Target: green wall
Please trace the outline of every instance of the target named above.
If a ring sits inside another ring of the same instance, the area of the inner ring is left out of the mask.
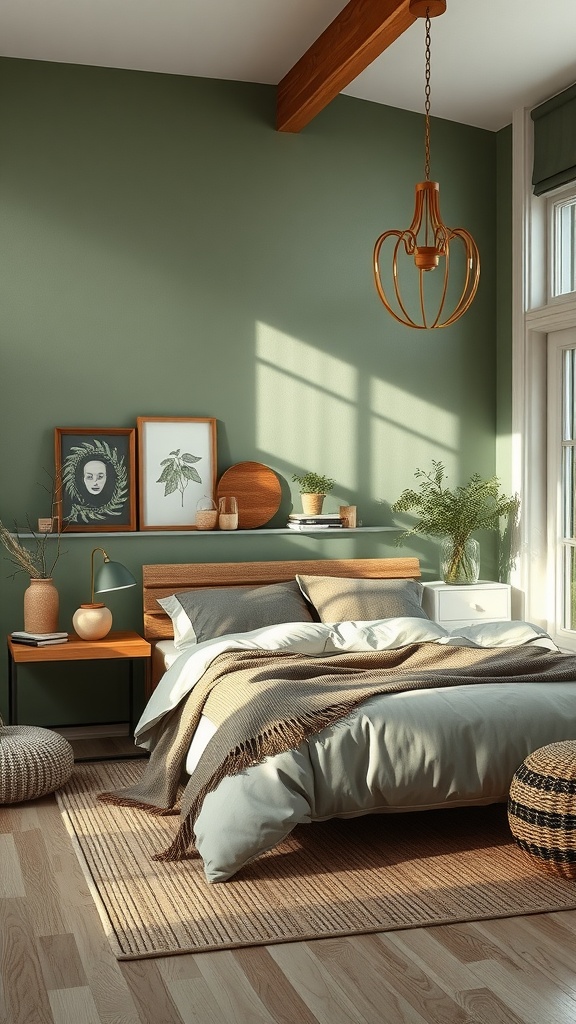
[[[4,59],[0,61],[0,327],[2,400],[0,406],[0,517],[6,524],[48,514],[42,482],[53,469],[53,427],[134,427],[137,416],[212,416],[218,419],[218,471],[245,459],[272,465],[283,481],[283,507],[271,525],[282,525],[292,502],[300,507],[291,473],[309,468],[337,478],[328,509],[342,502],[357,504],[363,524],[393,523],[388,506],[433,457],[444,461],[452,483],[495,470],[496,408],[496,135],[437,119],[432,123],[432,176],[441,181],[441,208],[448,225],[468,227],[481,249],[482,273],[478,295],[468,314],[447,330],[416,332],[395,323],[378,301],[371,275],[372,247],[381,231],[410,223],[414,183],[423,177],[423,116],[340,96],[298,136],[274,131],[274,87]],[[98,542],[139,575],[143,562],[373,556],[398,554],[393,533],[327,539],[256,535],[68,538],[54,576],[61,595],[61,627],[68,628],[73,610],[87,598],[90,550]],[[73,672],[22,673],[21,719],[47,724],[116,718],[121,713],[126,691],[117,676],[73,665]],[[12,578],[0,574],[0,624],[4,633],[22,626],[23,577]],[[140,592],[135,590],[109,596],[116,628],[140,628]],[[437,543],[419,538],[399,551],[419,555],[426,578],[437,577]],[[482,576],[496,572],[494,537],[482,540]],[[5,676],[0,683],[0,707],[5,707]]]

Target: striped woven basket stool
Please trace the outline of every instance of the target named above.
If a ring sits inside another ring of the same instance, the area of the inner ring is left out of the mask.
[[[529,755],[515,773],[511,784],[508,805],[508,820],[513,837],[520,848],[536,859],[549,872],[571,879],[576,879],[576,741],[569,740],[550,744],[540,748]]]
[[[72,773],[74,762],[73,750],[69,742],[62,736],[48,729],[32,726],[3,726],[0,720],[0,804],[10,804],[34,799],[54,791],[68,781]]]

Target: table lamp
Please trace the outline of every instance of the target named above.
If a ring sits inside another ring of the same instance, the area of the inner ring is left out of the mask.
[[[112,613],[103,603],[95,602],[94,597],[96,593],[103,593],[128,588],[136,585],[136,580],[130,572],[121,562],[111,561],[105,550],[98,546],[92,550],[91,559],[91,603],[81,605],[74,614],[72,621],[75,632],[82,640],[96,640],[104,638],[110,631],[112,624]],[[95,575],[94,564],[94,557],[97,552],[101,552],[104,558],[104,563]]]

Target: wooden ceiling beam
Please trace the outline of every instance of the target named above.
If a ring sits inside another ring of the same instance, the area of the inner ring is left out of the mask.
[[[277,102],[277,131],[299,132],[376,58],[415,22],[416,18],[409,10],[409,0],[351,0],[287,74],[278,85]]]

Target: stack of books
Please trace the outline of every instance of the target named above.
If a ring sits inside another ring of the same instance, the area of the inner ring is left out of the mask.
[[[291,513],[288,518],[287,526],[291,529],[298,531],[315,531],[319,529],[341,529],[343,525],[341,517],[337,514],[307,515],[303,513]]]
[[[68,641],[68,634],[65,632],[41,633],[35,633],[23,631],[15,631],[10,634],[13,643],[23,644],[40,647],[44,646],[64,643]]]

